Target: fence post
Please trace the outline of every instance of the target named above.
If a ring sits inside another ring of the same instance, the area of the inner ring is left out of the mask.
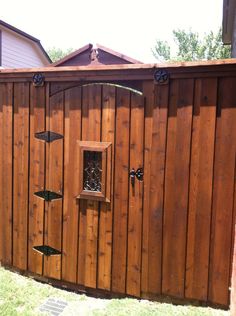
[[[230,308],[231,316],[236,316],[236,228],[235,226],[234,241],[234,245],[233,260],[232,269],[231,286],[231,291],[230,304]]]

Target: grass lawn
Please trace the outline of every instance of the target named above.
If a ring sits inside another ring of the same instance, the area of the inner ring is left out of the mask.
[[[52,315],[45,313],[41,313],[38,308],[42,304],[50,297],[67,301],[68,305],[61,315],[65,315],[69,316],[78,315],[85,316],[89,315],[98,316],[123,316],[127,315],[132,316],[144,316],[148,315],[173,316],[187,315],[192,316],[229,316],[229,312],[210,308],[187,306],[175,306],[170,304],[151,302],[144,300],[141,301],[133,299],[97,299],[57,289],[49,285],[40,283],[12,272],[6,270],[0,267],[0,316],[11,316],[20,315],[24,316],[33,315]]]

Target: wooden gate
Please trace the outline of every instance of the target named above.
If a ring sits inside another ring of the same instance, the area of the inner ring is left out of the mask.
[[[235,171],[236,139],[236,65],[232,61],[208,64],[172,65],[163,70],[151,65],[126,65],[73,68],[53,68],[29,70],[0,71],[0,263],[44,277],[59,284],[87,291],[98,291],[123,294],[142,298],[157,299],[161,295],[184,300],[189,299],[228,306],[232,260],[236,197]]]
[[[41,134],[45,131],[43,112],[37,118],[34,114],[34,119],[43,124],[31,130],[31,151],[42,158],[36,160],[37,168],[33,170],[33,178],[39,180],[41,171],[42,183],[34,191],[32,196],[34,208],[30,214],[29,222],[31,244],[29,248],[29,269],[48,277],[61,279],[89,287],[111,290],[111,269],[113,268],[114,277],[112,281],[112,290],[120,292],[140,296],[141,250],[143,187],[142,175],[143,169],[144,121],[144,99],[140,92],[112,85],[91,84],[84,86],[79,86],[53,94],[48,99],[48,116],[46,120],[46,131],[50,131],[52,141],[39,140],[48,137],[48,133]],[[45,245],[63,253],[42,257],[42,253],[35,251],[36,247]],[[45,201],[45,218],[43,218],[43,202],[40,198],[45,190],[58,194],[50,201]],[[94,165],[87,172],[94,173],[87,176],[87,185],[91,187],[84,190],[86,179],[83,179],[84,171],[89,163]],[[90,153],[89,161],[85,161],[84,157],[86,153]],[[93,176],[96,172],[100,173],[95,180]],[[112,240],[114,249],[112,266]],[[98,195],[100,191],[104,191],[104,196]],[[41,148],[40,154],[35,150]],[[126,272],[128,288],[126,288]]]

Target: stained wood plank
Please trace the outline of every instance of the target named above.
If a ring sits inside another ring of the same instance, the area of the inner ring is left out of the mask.
[[[236,288],[236,231],[235,227],[236,221],[235,222],[236,206],[236,157],[235,159],[235,172],[234,191],[234,195],[232,223],[232,231],[231,250],[231,262],[232,264],[230,268],[230,311],[232,315],[236,312],[236,292],[235,294]]]
[[[172,295],[178,297],[184,297],[185,266],[186,244],[187,222],[189,179],[190,148],[193,98],[193,79],[183,79],[176,81],[172,81],[170,85],[170,100],[168,118],[167,147],[166,158],[165,185],[164,211],[163,244],[163,270],[162,293]]]
[[[146,174],[146,169],[145,172],[145,182],[149,181],[144,194],[144,208],[143,243],[143,268],[145,272],[145,280],[142,281],[143,287],[142,289],[145,295],[156,295],[161,294],[162,266],[162,236],[163,214],[164,192],[164,177],[165,165],[166,143],[167,124],[168,96],[169,88],[167,84],[164,86],[155,86],[155,99],[153,99],[154,95],[153,87],[150,85],[149,98],[153,95],[152,99],[148,102],[152,102],[151,106],[153,107],[152,114],[152,130],[149,124],[149,118],[145,127],[145,132],[150,129],[150,132],[146,136],[146,142],[149,146],[145,153],[145,162],[149,164],[149,173]]]
[[[193,125],[191,157],[190,183],[189,202],[188,235],[186,273],[186,286],[185,297],[207,301],[208,285],[209,257],[211,216],[212,194],[213,163],[214,155],[215,125],[216,116],[217,88],[217,80],[213,78],[211,79],[197,79],[195,86],[195,95],[193,119]]]
[[[229,303],[229,276],[231,261],[230,247],[232,230],[233,197],[234,183],[234,176],[236,145],[236,97],[234,91],[236,82],[236,78],[225,78],[219,80],[219,95],[217,116],[216,133],[214,172],[212,220],[210,267],[209,293],[208,299],[212,302],[225,305]]]
[[[63,247],[62,270],[62,279],[70,282],[77,283],[77,260],[78,238],[78,227],[79,205],[78,201],[75,197],[78,195],[79,165],[77,147],[77,141],[80,140],[81,124],[81,88],[77,87],[65,91],[65,131],[64,162],[64,190],[63,213]]]
[[[114,151],[115,129],[115,111],[116,89],[115,87],[109,86],[104,85],[102,93],[102,141],[112,143],[112,150],[111,154],[107,158],[108,164],[108,168],[107,173],[111,175],[111,182],[107,188],[107,195],[110,196],[111,194],[111,203],[101,203],[100,206],[99,233],[99,242],[98,265],[98,288],[110,290],[111,286],[111,264],[112,242],[112,230],[113,208],[113,182],[114,160]],[[111,161],[111,164],[108,162]]]
[[[86,228],[87,230],[86,219],[87,221],[86,215],[87,201],[85,200],[80,200],[79,205],[79,211],[80,209],[79,216],[79,229],[78,244],[79,242],[78,249],[78,263],[77,280],[78,284],[84,285],[85,279],[85,271],[86,267],[85,264],[86,244]]]
[[[48,164],[48,172],[46,182],[46,188],[52,191],[63,195],[63,138],[46,144],[47,148]],[[45,238],[45,244],[54,248],[60,251],[62,250],[62,199],[59,199],[44,203],[47,204],[47,222]],[[50,98],[49,119],[49,129],[50,131],[64,135],[64,95],[62,91],[61,93],[56,94]],[[61,255],[56,255],[54,256],[44,257],[44,276],[60,279],[61,277]]]
[[[116,292],[125,293],[126,289],[126,270],[127,258],[126,254],[127,248],[127,216],[128,212],[127,208],[128,204],[129,174],[129,136],[130,114],[130,94],[129,90],[119,89],[117,91],[117,101],[116,126],[115,149],[115,164],[114,177],[115,181],[114,186],[114,204],[113,237],[112,271],[112,291]]]
[[[97,273],[97,262],[98,234],[98,222],[99,202],[87,200],[87,221],[86,256],[85,263],[86,267],[85,276],[85,286],[96,287]],[[82,139],[92,141],[100,141],[101,125],[101,86],[97,85],[89,86],[87,90],[88,110],[88,118],[82,125]]]
[[[45,112],[46,106],[45,91],[45,87],[35,87],[31,84],[30,91],[30,167],[29,190],[29,226],[28,249],[28,267],[30,271],[39,274],[43,274],[43,258],[41,254],[33,250],[34,245],[35,246],[43,245],[44,241],[44,201],[33,194],[44,189],[45,173],[45,143],[35,138],[35,133],[40,132],[45,130]]]
[[[27,270],[27,249],[28,227],[28,187],[29,159],[28,155],[29,143],[29,83],[16,83],[14,86],[14,155],[13,153],[14,161],[14,181],[13,188],[14,192],[13,201],[13,266],[23,270]]]
[[[144,183],[143,213],[143,225],[142,248],[142,256],[141,289],[141,294],[143,298],[147,298],[149,289],[149,227],[149,215],[150,201],[149,197],[150,191],[150,183],[151,161],[152,140],[153,120],[154,96],[154,89],[152,81],[145,81],[143,84],[143,92],[145,99],[145,128],[144,151],[144,172],[145,176]]]
[[[0,262],[10,265],[12,264],[12,163],[13,165],[12,156],[12,144],[13,140],[12,136],[12,123],[13,107],[12,103],[13,91],[13,86],[12,83],[0,84],[0,148],[1,152],[0,161],[0,216]]]
[[[79,283],[89,287],[97,287],[97,262],[98,250],[97,252],[98,244],[98,222],[99,202],[90,200],[87,201],[81,201],[80,206],[80,216],[79,239],[79,248],[78,271],[78,281]],[[91,141],[100,141],[101,125],[101,85],[90,85],[83,87],[82,112],[82,140]]]
[[[129,181],[129,202],[128,225],[128,241],[127,264],[127,278],[126,293],[140,298],[141,282],[141,263],[142,255],[141,257],[142,249],[142,220],[143,198],[143,181],[135,180],[134,187]],[[143,96],[132,93],[131,96],[130,141],[130,169],[134,168],[136,171],[139,167],[143,169],[143,158],[144,136],[144,101]]]

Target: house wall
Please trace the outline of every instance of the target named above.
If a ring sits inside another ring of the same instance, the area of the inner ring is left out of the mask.
[[[2,53],[1,51],[2,59],[2,68],[18,68],[37,67],[41,67],[47,65],[47,62],[41,57],[35,44],[29,40],[26,39],[15,33],[2,29]]]
[[[132,62],[129,62],[124,59],[118,57],[102,50],[98,48],[98,56],[96,61],[92,61],[90,56],[91,54],[91,50],[89,47],[89,49],[59,64],[55,67],[62,66],[86,66],[92,64],[112,65],[113,64],[129,64]]]

